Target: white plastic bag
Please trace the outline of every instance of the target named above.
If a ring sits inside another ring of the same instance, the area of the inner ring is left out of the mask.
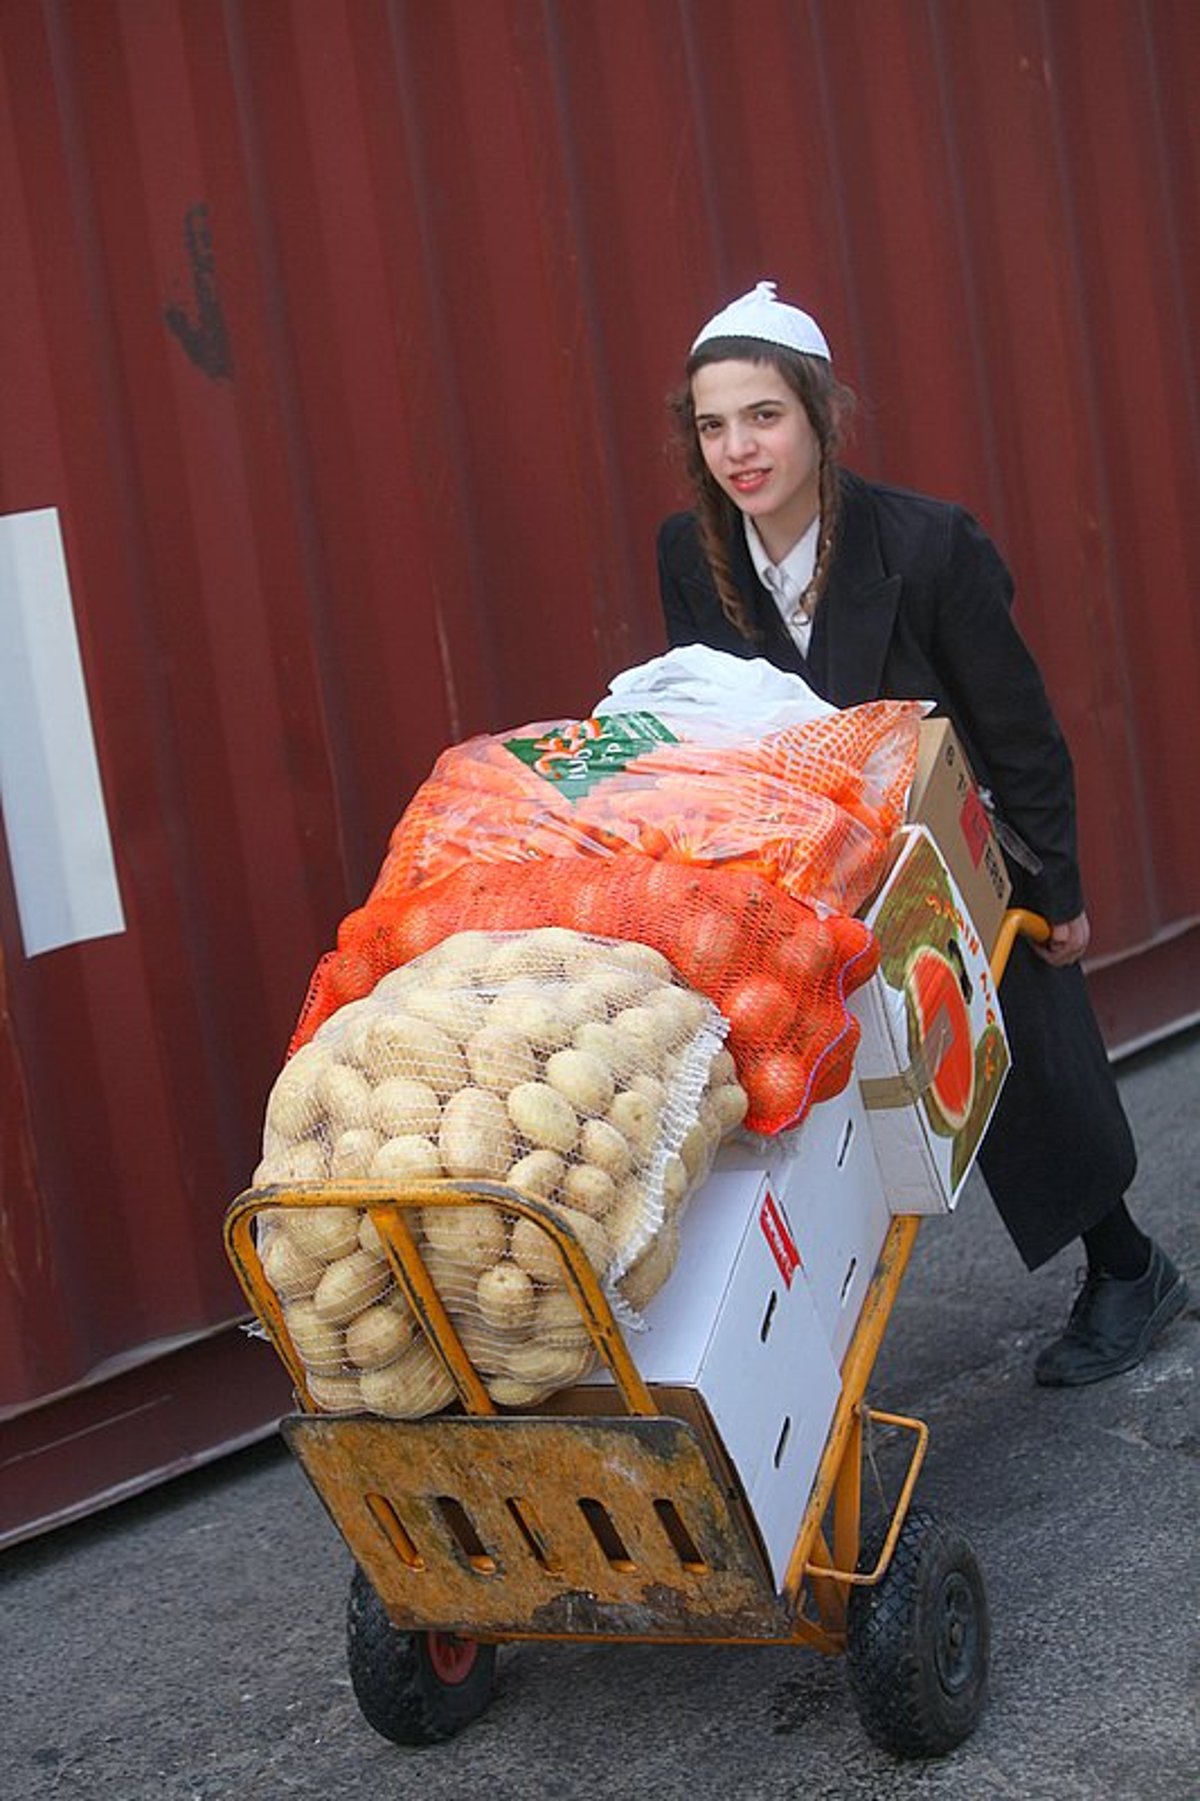
[[[694,741],[722,743],[749,737],[762,737],[774,731],[827,717],[836,711],[799,676],[783,671],[762,658],[746,659],[700,645],[674,648],[658,658],[618,673],[593,711],[598,714],[648,712]]]

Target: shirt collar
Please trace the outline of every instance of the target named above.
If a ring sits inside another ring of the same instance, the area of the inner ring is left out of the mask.
[[[797,605],[813,576],[820,523],[819,515],[815,516],[808,529],[779,563],[773,563],[751,518],[744,514],[743,523],[746,541],[757,576],[778,600]]]

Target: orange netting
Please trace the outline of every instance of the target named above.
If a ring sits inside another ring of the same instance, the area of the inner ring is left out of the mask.
[[[750,1100],[746,1123],[751,1130],[772,1134],[797,1124],[812,1104],[839,1092],[849,1079],[859,1034],[845,1006],[846,995],[872,975],[879,959],[872,932],[859,920],[838,914],[823,917],[760,876],[736,868],[699,868],[637,855],[612,858],[463,863],[445,877],[406,895],[377,892],[339,928],[338,947],[319,962],[288,1053],[298,1050],[338,1008],[371,992],[378,979],[456,933],[472,930],[505,932],[551,925],[648,944],[665,955],[687,983],[710,998],[731,1023],[727,1042]]]
[[[891,835],[901,820],[915,764],[921,705],[906,701],[875,701],[731,746],[678,740],[647,714],[524,727],[505,737],[476,737],[444,752],[393,831],[371,899],[407,894],[472,862],[608,856],[631,852],[693,866],[717,865],[765,877],[791,895],[845,914],[858,910],[885,872]]]

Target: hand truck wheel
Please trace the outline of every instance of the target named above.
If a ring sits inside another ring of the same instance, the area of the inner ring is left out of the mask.
[[[450,1633],[401,1630],[393,1625],[375,1591],[359,1567],[352,1578],[347,1611],[347,1640],[349,1671],[354,1694],[364,1718],[380,1735],[398,1745],[423,1746],[441,1742],[455,1735],[484,1711],[492,1693],[497,1647]]]
[[[928,1511],[912,1509],[905,1520],[887,1569],[878,1584],[853,1587],[847,1617],[847,1669],[852,1692],[863,1727],[874,1742],[902,1758],[925,1758],[943,1755],[972,1734],[986,1699],[990,1645],[989,1613],[982,1575],[969,1541],[957,1527]],[[881,1532],[875,1545],[865,1551],[859,1567],[873,1569],[885,1535]]]

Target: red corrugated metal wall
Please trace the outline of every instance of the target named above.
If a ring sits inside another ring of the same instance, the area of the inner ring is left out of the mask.
[[[102,1380],[183,1351],[239,1312],[218,1240],[221,1210],[254,1166],[261,1105],[315,957],[374,876],[389,826],[440,747],[470,731],[586,709],[616,669],[659,650],[652,530],[678,496],[666,458],[663,402],[694,326],[729,294],[766,275],[817,312],[863,402],[855,458],[864,470],[965,500],[995,530],[1019,577],[1022,615],[1075,746],[1105,1020],[1115,1042],[1200,1011],[1200,837],[1191,829],[1200,673],[1197,383],[1200,24],[1180,0],[533,0],[5,0],[0,9],[0,515],[58,508],[127,930],[27,959],[7,864],[0,870],[1,1406],[7,1406],[12,1530],[172,1464],[172,1445],[61,1474],[48,1450],[144,1404]],[[196,1383],[200,1421],[176,1463],[254,1428],[254,1412]]]

